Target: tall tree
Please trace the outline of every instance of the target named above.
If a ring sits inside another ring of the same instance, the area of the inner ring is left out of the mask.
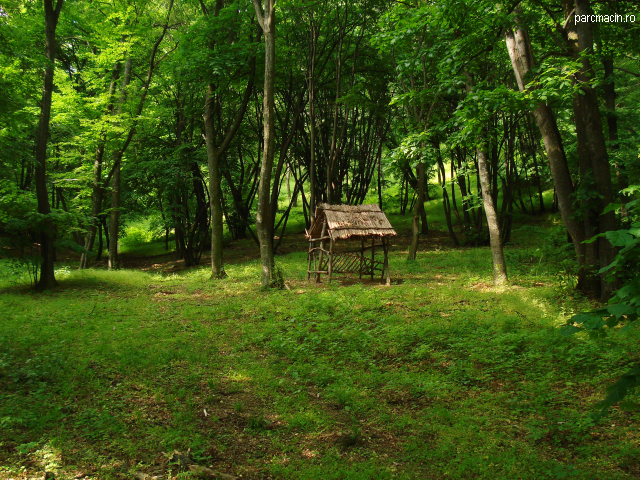
[[[211,218],[211,262],[212,278],[223,278],[226,274],[223,267],[223,195],[221,187],[221,160],[241,126],[250,99],[253,92],[255,77],[255,55],[251,53],[248,60],[249,68],[249,74],[247,84],[239,106],[225,131],[216,116],[221,116],[220,85],[211,79],[208,83],[204,109],[204,117],[205,137],[209,174],[209,195]],[[231,44],[237,41],[236,32],[229,32],[225,39],[210,38],[209,49],[213,52],[223,41]],[[219,17],[224,5],[223,0],[217,0],[215,4],[213,14],[203,5],[203,13],[213,21],[218,21]],[[250,36],[253,42],[253,31]],[[257,35],[256,43],[261,35]]]
[[[55,250],[55,240],[56,236],[54,223],[50,217],[51,209],[46,183],[46,170],[47,144],[49,135],[56,49],[56,38],[55,34],[61,9],[64,0],[58,0],[54,6],[53,0],[44,0],[45,14],[45,36],[46,62],[44,70],[42,97],[40,104],[41,109],[36,139],[35,159],[36,163],[35,174],[35,183],[38,208],[38,213],[43,216],[40,235],[41,259],[40,276],[37,285],[38,289],[47,289],[53,287],[57,284],[54,272]]]
[[[168,30],[170,18],[175,0],[170,0],[162,30],[151,49],[147,73],[143,83],[137,106],[131,116],[131,120],[126,137],[121,145],[113,150],[113,163],[110,171],[104,183],[105,187],[111,182],[112,190],[112,201],[110,221],[109,259],[108,263],[109,269],[118,268],[118,236],[120,212],[120,171],[123,158],[136,132],[136,128],[142,114],[153,76],[155,70],[159,63],[168,53],[156,61],[156,56]],[[132,61],[128,58],[125,64],[125,72],[121,94],[122,103],[126,100],[127,92],[127,87],[130,81],[127,77],[126,68],[130,61],[132,70]]]
[[[587,191],[597,191],[597,198],[587,197],[583,203],[588,210],[584,217],[585,231],[587,238],[601,234],[600,238],[586,245],[586,264],[593,270],[589,278],[589,284],[586,290],[590,296],[607,300],[612,294],[613,284],[609,283],[605,273],[597,274],[598,270],[609,265],[615,257],[615,248],[603,234],[616,228],[615,212],[605,210],[607,206],[614,201],[611,177],[611,171],[596,90],[592,83],[595,79],[595,73],[591,60],[594,43],[592,22],[575,21],[579,18],[587,18],[593,13],[589,0],[575,0],[570,5],[567,0],[563,0],[568,31],[577,33],[577,43],[570,34],[567,39],[576,59],[580,59],[582,66],[575,77],[580,90],[574,95],[574,112],[582,188]]]
[[[576,211],[573,203],[574,188],[567,162],[563,141],[551,106],[542,101],[538,101],[534,108],[533,115],[540,132],[548,159],[558,201],[559,208],[565,225],[572,239],[582,277],[583,273],[585,248],[583,242],[585,237],[577,218]],[[505,33],[507,50],[509,54],[519,90],[524,93],[530,78],[530,74],[535,67],[531,43],[526,26],[522,24],[522,7],[516,6],[514,19],[515,29],[508,28]]]
[[[275,151],[274,87],[275,75],[275,0],[264,0],[264,10],[259,0],[253,0],[254,6],[259,23],[263,31],[265,40],[265,61],[264,84],[263,113],[264,142],[262,162],[260,170],[260,182],[258,190],[258,209],[256,217],[256,223],[257,235],[259,240],[262,270],[261,282],[263,287],[267,287],[272,284],[274,277],[274,262],[272,220],[270,209],[271,177]]]

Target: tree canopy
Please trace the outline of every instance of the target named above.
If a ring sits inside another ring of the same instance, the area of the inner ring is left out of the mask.
[[[118,242],[128,221],[143,216],[175,243],[175,249],[187,266],[199,264],[210,246],[213,278],[224,277],[223,237],[253,237],[260,246],[266,285],[272,276],[273,253],[285,233],[291,208],[300,198],[308,227],[319,202],[359,204],[372,195],[384,207],[385,191],[399,190],[396,200],[402,213],[412,204],[414,240],[408,258],[415,258],[418,236],[429,231],[424,206],[436,177],[452,242],[491,243],[496,283],[508,281],[502,246],[509,241],[514,209],[533,214],[544,212],[543,192],[551,188],[575,250],[579,289],[593,298],[608,299],[619,284],[598,271],[614,261],[615,248],[604,234],[630,222],[624,206],[634,196],[619,192],[638,182],[637,26],[631,1],[549,0],[505,3],[476,0],[441,2],[365,0],[356,2],[270,1],[266,3],[218,0],[214,2],[184,0],[38,3],[10,0],[0,9],[0,132],[1,180],[0,227],[39,268],[42,288],[51,276],[55,248],[75,249],[82,254],[80,268],[85,268],[107,248],[109,268],[118,268]],[[280,203],[285,183],[290,192],[288,207]],[[50,93],[50,118],[44,114]],[[610,204],[620,205],[617,219]],[[36,242],[38,234],[52,240]]]

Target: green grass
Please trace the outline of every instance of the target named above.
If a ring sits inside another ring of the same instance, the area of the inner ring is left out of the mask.
[[[637,415],[618,411],[597,426],[586,415],[603,393],[603,385],[637,354],[632,345],[561,337],[554,327],[584,303],[567,297],[549,272],[512,276],[513,285],[501,291],[486,286],[491,269],[487,249],[424,251],[415,263],[406,264],[401,251],[391,257],[392,273],[401,283],[387,288],[374,285],[316,285],[303,282],[304,254],[292,254],[279,259],[292,291],[261,292],[256,262],[228,266],[229,279],[209,282],[207,268],[169,277],[135,272],[74,271],[61,275],[61,289],[40,295],[15,286],[4,290],[0,306],[4,316],[0,331],[0,461],[7,476],[41,470],[47,460],[60,478],[72,478],[78,470],[91,471],[99,478],[117,478],[133,470],[177,474],[177,466],[167,463],[172,450],[189,450],[196,462],[247,477],[270,475],[279,478],[558,478],[633,478],[638,471]]]
[[[258,260],[227,264],[228,279],[212,282],[207,266],[169,275],[128,270],[118,271],[59,269],[60,288],[37,295],[22,280],[1,269],[0,324],[0,478],[40,475],[45,469],[55,471],[59,479],[71,479],[81,471],[100,479],[132,478],[134,471],[185,479],[191,475],[171,454],[188,451],[194,463],[246,478],[350,479],[389,478],[472,479],[628,479],[640,475],[638,413],[614,409],[608,418],[594,424],[589,415],[609,384],[638,354],[636,344],[628,340],[560,336],[557,326],[589,304],[574,294],[563,265],[545,244],[557,219],[550,217],[515,231],[506,252],[512,285],[499,289],[490,286],[491,264],[489,248],[453,248],[424,239],[416,262],[406,263],[406,246],[392,249],[390,263],[393,285],[386,287],[340,276],[332,285],[305,282],[306,255],[303,251],[276,257],[290,289],[281,291],[261,291]],[[408,229],[410,217],[389,216],[398,230]],[[434,201],[429,218],[437,218],[441,203]]]

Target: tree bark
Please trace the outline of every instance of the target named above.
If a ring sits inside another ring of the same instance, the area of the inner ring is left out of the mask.
[[[576,24],[571,20],[577,34],[577,45],[571,42],[576,58],[581,58],[582,67],[576,77],[581,91],[574,96],[574,110],[581,175],[581,181],[588,182],[582,187],[592,191],[591,181],[598,195],[596,199],[588,200],[588,213],[585,217],[585,232],[588,237],[617,229],[614,211],[603,213],[606,206],[614,201],[609,160],[596,91],[591,84],[595,74],[588,55],[593,53],[593,34],[591,22],[580,22]],[[601,237],[595,242],[588,244],[586,248],[587,253],[586,264],[593,267],[593,276],[597,275],[598,267],[602,268],[610,264],[615,257],[615,248],[605,237]],[[608,300],[616,284],[608,282],[605,274],[599,274],[599,290],[596,286],[597,281],[589,282],[593,286],[587,293],[593,298],[598,298],[602,301]],[[592,12],[589,0],[574,0],[575,16],[590,15]]]
[[[311,33],[312,37],[310,49],[310,64],[309,87],[309,108],[310,152],[310,166],[309,170],[310,194],[309,208],[310,212],[310,227],[313,223],[315,219],[315,211],[317,203],[317,197],[316,192],[317,188],[316,171],[316,123],[315,100],[315,70],[317,38],[318,38],[313,21],[313,16],[311,16]]]
[[[608,138],[611,150],[615,151],[619,149],[618,136],[618,126],[615,101],[617,96],[615,88],[614,71],[614,61],[612,56],[607,56],[602,60],[603,64],[605,79],[604,89],[607,114]],[[624,164],[616,162],[615,165],[619,189],[624,189],[629,186],[628,179]],[[624,203],[627,199],[623,195],[619,199]],[[623,214],[625,213],[623,208]]]
[[[249,77],[242,101],[235,115],[233,122],[220,144],[216,146],[216,135],[214,123],[215,103],[214,97],[216,86],[209,83],[204,110],[205,138],[207,152],[209,175],[209,196],[211,215],[211,263],[212,279],[224,278],[226,274],[223,267],[223,219],[221,177],[219,162],[231,143],[242,123],[255,82],[255,55],[249,59]]]
[[[417,178],[417,199],[414,208],[412,223],[412,237],[407,260],[412,261],[416,260],[419,236],[419,226],[420,206],[424,204],[424,192],[425,176],[424,171],[425,169],[424,164],[421,160],[416,168]]]
[[[119,223],[119,216],[120,182],[119,178],[120,174],[121,163],[125,153],[135,134],[137,123],[142,113],[154,71],[158,63],[155,59],[157,54],[158,49],[169,27],[169,21],[174,2],[170,0],[165,21],[162,32],[152,47],[146,79],[145,79],[139,101],[136,109],[132,116],[133,120],[131,124],[127,135],[122,145],[113,152],[113,164],[110,171],[103,183],[105,187],[111,183],[114,188],[112,192],[112,208],[110,222],[110,235],[108,269],[118,268],[117,249],[117,242]],[[123,86],[128,85],[130,79],[126,81],[127,71],[127,65],[125,62],[125,72],[123,80]],[[124,87],[122,91],[126,93]],[[121,101],[119,109],[123,103]],[[118,178],[113,180],[114,176]],[[113,206],[117,204],[117,208]]]
[[[109,254],[108,259],[108,269],[110,270],[119,268],[118,261],[118,237],[120,210],[120,184],[121,160],[124,153],[123,149],[115,149],[113,156],[114,161],[113,174],[111,180],[111,186],[112,190],[111,199],[110,224],[110,239],[108,247]],[[125,65],[121,90],[118,107],[118,114],[122,114],[122,108],[127,96],[127,90],[131,79],[133,62],[130,57],[125,61]]]
[[[264,146],[260,175],[260,182],[258,192],[258,206],[256,218],[257,235],[259,240],[262,270],[262,278],[261,282],[263,287],[269,287],[273,284],[274,274],[273,236],[270,209],[271,177],[275,150],[274,87],[275,73],[275,0],[265,0],[264,14],[258,0],[253,0],[257,16],[265,38],[265,66],[263,112]]]
[[[106,131],[103,131],[99,139],[94,162],[94,179],[92,189],[92,220],[89,226],[87,237],[85,239],[84,250],[81,256],[79,268],[84,269],[88,268],[89,264],[89,255],[93,248],[97,229],[100,222],[99,216],[102,205],[103,196],[102,177],[102,171],[103,161],[106,144]],[[109,101],[107,107],[107,114],[112,113],[113,107],[113,97],[115,90],[116,81],[119,74],[120,63],[112,70],[112,76],[109,88]]]
[[[36,137],[35,162],[35,178],[36,194],[39,214],[46,216],[42,222],[40,236],[41,261],[40,274],[37,285],[37,289],[42,290],[48,289],[57,285],[54,272],[55,250],[55,239],[56,235],[54,223],[49,216],[51,212],[46,183],[46,159],[51,109],[54,76],[56,41],[55,33],[61,9],[63,4],[63,0],[57,0],[55,7],[52,0],[44,0],[45,11],[46,53],[42,98],[40,105],[41,109]]]
[[[539,103],[534,109],[533,114],[543,139],[558,200],[558,204],[564,223],[572,238],[580,271],[585,263],[584,233],[577,219],[573,201],[574,189],[566,158],[562,140],[553,111],[547,104]],[[518,85],[520,91],[524,91],[528,82],[524,79],[534,66],[531,44],[526,28],[520,26],[515,31],[507,30],[506,35],[507,46]],[[519,5],[516,9],[517,14],[523,13]]]
[[[491,179],[488,164],[488,158],[486,147],[481,146],[476,148],[478,163],[478,168],[480,179],[483,201],[490,237],[490,245],[493,263],[493,281],[494,285],[502,285],[507,284],[508,280],[498,220],[491,188]]]
[[[218,149],[215,145],[215,133],[214,122],[215,100],[214,95],[215,85],[209,84],[205,101],[204,112],[205,138],[208,162],[209,178],[209,194],[211,221],[211,277],[214,279],[224,278],[225,274],[223,267],[223,216],[221,200],[221,178],[219,164],[220,155]]]
[[[446,185],[446,172],[441,153],[439,141],[434,142],[434,148],[437,149],[437,167],[441,173],[442,181],[441,183],[443,199],[443,206],[447,227],[452,240],[455,246],[460,246],[453,228],[452,218],[451,216],[452,212],[451,205]],[[454,187],[452,182],[452,197],[453,195]]]
[[[480,190],[482,194],[484,208],[490,235],[490,246],[492,255],[493,271],[493,283],[497,286],[508,283],[508,279],[498,218],[496,210],[496,202],[494,201],[493,190],[491,183],[491,173],[489,169],[489,165],[488,150],[485,133],[483,132],[478,135],[478,143],[476,147],[477,167],[477,173]],[[473,78],[470,73],[466,72],[467,81],[466,86],[466,90],[468,94],[472,92],[474,83]],[[481,225],[481,217],[479,214],[479,228]]]

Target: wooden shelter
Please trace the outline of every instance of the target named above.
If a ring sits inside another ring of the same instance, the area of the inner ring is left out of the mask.
[[[390,284],[388,261],[389,237],[397,235],[384,213],[377,204],[367,205],[333,205],[322,203],[316,209],[314,221],[306,235],[309,242],[307,279],[315,274],[316,281],[320,281],[321,275],[327,275],[330,282],[334,273],[359,273],[361,279],[363,275],[370,275],[372,280],[377,271],[381,276],[381,282]],[[335,248],[337,240],[359,240],[359,248],[338,252]],[[376,247],[382,247],[384,258],[382,262],[375,260]]]

